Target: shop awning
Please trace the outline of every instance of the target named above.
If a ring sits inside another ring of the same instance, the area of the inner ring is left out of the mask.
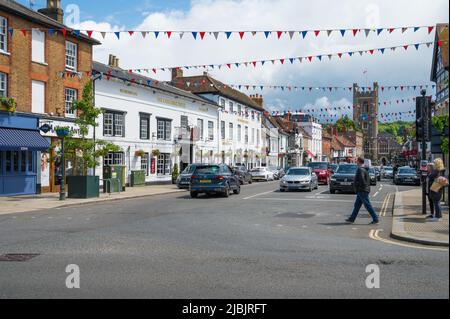
[[[309,157],[314,158],[315,158],[315,155],[310,151],[308,150],[306,151]]]
[[[46,139],[40,135],[39,131],[35,130],[27,130],[8,128],[0,128],[0,151],[19,151],[23,150],[36,151],[44,151],[49,149],[50,145]]]

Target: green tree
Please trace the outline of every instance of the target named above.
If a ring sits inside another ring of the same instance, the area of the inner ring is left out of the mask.
[[[94,103],[93,86],[92,81],[89,81],[83,89],[82,99],[74,101],[72,109],[78,116],[75,122],[79,128],[79,138],[74,138],[74,132],[70,132],[69,136],[65,140],[65,159],[71,159],[75,167],[81,171],[82,175],[87,176],[89,168],[94,168],[99,165],[98,158],[106,156],[110,152],[116,152],[120,151],[120,148],[114,144],[101,140],[95,140],[88,137],[90,128],[98,127],[97,119],[104,112],[99,108],[95,107]],[[51,148],[55,147],[53,144]]]

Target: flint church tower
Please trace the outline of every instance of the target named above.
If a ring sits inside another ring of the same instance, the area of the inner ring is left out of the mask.
[[[353,86],[353,98],[354,112],[353,119],[356,124],[362,131],[364,135],[364,150],[365,158],[370,159],[375,163],[378,159],[378,136],[379,128],[378,124],[379,98],[379,88],[378,83],[374,83],[373,87],[369,89],[370,88],[361,89],[356,82]]]

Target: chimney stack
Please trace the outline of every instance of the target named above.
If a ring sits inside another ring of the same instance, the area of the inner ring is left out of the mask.
[[[257,104],[261,107],[263,107],[264,102],[263,97],[262,95],[257,94],[255,95],[250,95],[250,98]]]
[[[119,68],[119,59],[114,55],[111,54],[109,55],[108,66],[112,67]]]
[[[172,71],[172,80],[175,80],[177,78],[183,77],[183,70],[181,68],[177,67],[178,68],[173,68]]]
[[[38,12],[39,12],[54,20],[55,20],[60,23],[63,24],[63,19],[64,13],[61,6],[61,0],[47,0],[47,7],[45,8],[39,9]]]

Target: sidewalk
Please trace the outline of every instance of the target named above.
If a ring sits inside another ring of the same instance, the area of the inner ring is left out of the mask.
[[[395,239],[416,243],[425,245],[442,246],[449,247],[449,220],[448,207],[443,207],[443,220],[440,222],[426,222],[425,218],[422,214],[422,193],[421,189],[416,189],[411,191],[397,193],[396,196],[394,206],[394,216],[391,237]],[[427,203],[427,210],[428,206],[428,200]]]
[[[47,194],[27,196],[9,197],[0,197],[0,215],[11,214],[21,212],[28,212],[48,209],[96,203],[144,197],[159,195],[182,192],[187,192],[184,190],[180,190],[174,185],[153,185],[151,186],[127,188],[126,192],[111,194],[100,194],[100,198],[82,199],[67,199],[64,201],[59,201],[59,194]]]

